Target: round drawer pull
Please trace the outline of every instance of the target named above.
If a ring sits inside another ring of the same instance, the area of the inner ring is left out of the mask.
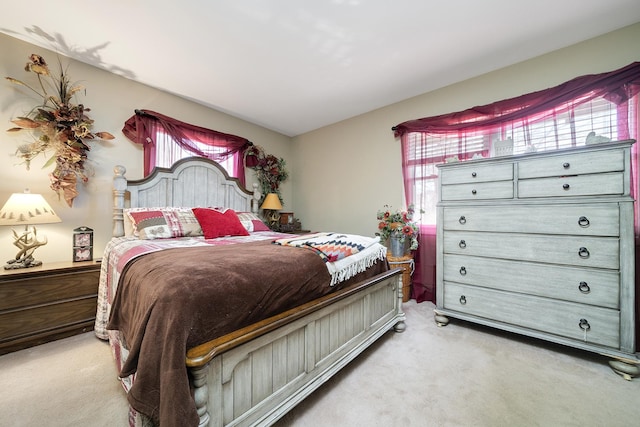
[[[563,164],[563,168],[565,169],[569,169],[570,167],[570,163],[566,162],[564,163]]]
[[[461,249],[465,249],[466,248],[466,244],[465,240],[460,240],[459,245],[459,246]]]
[[[590,325],[588,321],[586,319],[582,318],[581,320],[580,318],[579,325],[580,329],[584,330],[585,331],[589,331],[590,329]]]
[[[459,223],[464,225],[466,222],[466,217],[464,216],[460,216],[459,221]]]
[[[582,281],[579,284],[578,288],[581,293],[586,294],[590,293],[590,288],[588,284],[586,282]]]
[[[564,190],[568,190],[570,189],[570,185],[568,183],[564,183],[566,184],[562,184],[564,185],[562,186]]]
[[[585,247],[580,247],[578,253],[579,257],[584,259],[589,258],[590,254],[587,248]]]
[[[459,300],[462,305],[465,305],[467,301],[466,302],[466,297],[465,295],[461,295]]]
[[[588,218],[584,216],[581,216],[578,221],[578,225],[581,227],[585,228],[589,226],[590,224],[590,222]]]
[[[471,191],[473,195],[476,195],[477,193],[478,192],[474,189]]]
[[[466,267],[462,266],[463,267],[460,267],[459,271],[460,275],[465,276],[467,274]]]
[[[471,174],[473,178],[477,177],[477,173],[476,172],[472,172],[472,174]]]

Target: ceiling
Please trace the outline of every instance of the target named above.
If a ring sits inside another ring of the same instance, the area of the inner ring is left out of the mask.
[[[640,21],[640,5],[637,0],[539,0],[526,2],[510,0],[393,0],[216,0],[184,0],[177,2],[153,0],[113,0],[107,1],[67,0],[63,2],[33,0],[4,7],[0,20],[0,32],[188,99],[289,136],[294,136],[615,30]],[[131,106],[135,108],[153,108],[149,106]]]

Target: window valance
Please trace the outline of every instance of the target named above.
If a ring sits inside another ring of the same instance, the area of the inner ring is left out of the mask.
[[[479,132],[502,126],[506,123],[525,119],[529,122],[547,117],[545,113],[558,114],[599,97],[603,97],[616,105],[622,104],[640,92],[640,62],[634,62],[627,66],[614,71],[598,74],[581,76],[554,87],[482,106],[477,106],[463,111],[430,117],[406,121],[392,128],[397,138],[409,132],[422,132],[430,134],[440,134],[464,132]],[[618,135],[619,139],[628,139],[629,135]]]
[[[155,165],[155,139],[159,131],[170,136],[177,145],[197,156],[209,158],[216,161],[223,160],[239,152],[242,153],[253,144],[245,138],[213,130],[187,123],[178,120],[153,111],[137,109],[133,116],[125,122],[122,132],[131,140],[136,143],[141,144],[145,147],[144,154],[144,168],[145,174],[149,174]],[[203,152],[194,141],[213,147],[220,147],[225,149],[214,154]],[[244,169],[240,161],[238,167],[239,177],[244,182]],[[242,159],[242,154],[237,158]]]

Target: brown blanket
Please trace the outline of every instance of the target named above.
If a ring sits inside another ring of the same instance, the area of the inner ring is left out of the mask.
[[[109,329],[116,329],[120,331],[130,351],[121,373],[122,378],[136,372],[135,380],[127,398],[133,408],[165,427],[176,426],[197,426],[199,421],[195,408],[185,361],[187,349],[297,306],[386,270],[386,263],[379,262],[371,269],[338,286],[330,287],[330,276],[324,263],[319,256],[306,249],[274,245],[267,241],[233,245],[171,249],[145,255],[131,262],[123,273],[112,307]]]

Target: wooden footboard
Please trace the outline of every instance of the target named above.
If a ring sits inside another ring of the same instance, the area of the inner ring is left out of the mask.
[[[205,344],[190,350],[186,356],[195,387],[195,399],[200,417],[200,426],[270,426],[303,399],[315,390],[387,331],[392,328],[401,333],[405,328],[405,316],[402,310],[402,291],[399,285],[400,269],[394,269],[345,292],[328,296]]]

